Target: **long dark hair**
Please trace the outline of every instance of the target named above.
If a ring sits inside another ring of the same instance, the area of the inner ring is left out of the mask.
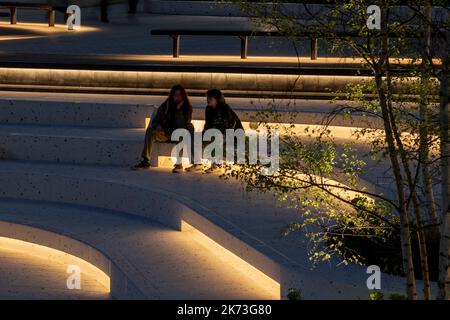
[[[185,89],[182,85],[178,84],[172,87],[170,91],[169,95],[166,101],[168,103],[169,109],[176,108],[176,104],[174,101],[174,96],[176,91],[179,91],[182,97],[184,102],[182,108],[186,108],[192,110],[192,106],[189,100],[187,93]]]
[[[181,107],[181,109],[186,120],[187,119],[191,119],[192,117],[192,106],[189,100],[187,93],[185,89],[182,85],[178,84],[172,87],[169,94],[168,98],[166,99],[167,109],[167,115],[168,119],[173,126],[174,124],[175,114],[177,106],[174,100],[174,96],[176,91],[179,91],[184,101]]]
[[[224,96],[222,92],[218,89],[211,89],[207,91],[206,96],[209,98],[214,98],[217,100],[218,104],[225,105],[226,105],[225,97]]]

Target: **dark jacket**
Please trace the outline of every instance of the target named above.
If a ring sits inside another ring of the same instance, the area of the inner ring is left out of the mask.
[[[234,111],[230,108],[228,104],[220,104],[215,107],[207,106],[205,110],[205,122],[204,131],[213,128],[220,130],[224,135],[226,129],[243,129],[242,125],[240,120]]]
[[[171,135],[174,130],[180,128],[175,125],[175,116],[176,106],[171,106],[167,100],[157,109],[156,114],[152,120],[151,125],[152,129],[156,129],[156,127],[161,126],[168,135]],[[183,112],[184,120],[185,124],[182,128],[190,130],[193,128],[192,122],[192,108],[187,102],[180,108]]]

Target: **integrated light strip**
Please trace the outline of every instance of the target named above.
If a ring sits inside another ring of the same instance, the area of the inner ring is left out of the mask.
[[[276,281],[257,268],[247,262],[212,239],[182,219],[181,227],[181,231],[189,235],[190,238],[195,241],[209,251],[211,255],[218,259],[223,263],[226,264],[245,275],[247,280],[256,283],[269,293],[272,298],[278,300],[281,298],[281,290],[280,283]]]
[[[89,262],[73,255],[62,251],[45,246],[25,241],[0,236],[0,249],[4,250],[20,252],[27,255],[56,263],[63,264],[67,267],[71,265],[75,265],[78,266],[83,274],[88,274],[97,280],[104,289],[106,293],[110,293],[110,277],[101,270]]]

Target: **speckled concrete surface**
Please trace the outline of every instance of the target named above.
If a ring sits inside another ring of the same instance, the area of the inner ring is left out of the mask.
[[[87,128],[49,127],[0,125],[0,154],[5,159],[33,160],[79,164],[104,164],[128,166],[139,161],[142,148],[145,131],[144,129],[115,129]]]
[[[151,95],[101,94],[30,92],[2,91],[0,93],[0,124],[29,124],[61,126],[116,127],[124,128],[144,127],[144,120],[154,108],[158,106],[165,100],[166,96]],[[227,98],[228,103],[243,121],[255,121],[258,117],[258,112],[265,110],[278,110],[276,122],[289,122],[303,124],[313,124],[320,123],[325,116],[340,104],[322,100],[298,99],[240,98]],[[204,119],[204,109],[206,105],[206,98],[194,96],[189,98],[193,106],[193,119]],[[359,125],[366,125],[367,117],[362,121],[351,121],[342,117],[336,117],[333,125],[350,126],[355,123]]]
[[[6,99],[5,95],[0,93],[0,123],[11,124],[57,125],[64,126],[95,127],[108,127],[137,128],[145,126],[145,119],[151,116],[155,107],[153,104],[132,104],[93,102],[89,103],[73,101],[53,101],[14,99]],[[17,97],[22,96],[18,93]]]
[[[143,137],[144,129],[114,127],[110,128],[29,125],[21,123],[18,117],[19,125],[0,125],[0,149],[7,160],[0,161],[0,183],[7,187],[0,190],[0,198],[21,200],[50,201],[62,205],[77,205],[88,207],[94,218],[88,224],[86,231],[104,221],[95,213],[98,208],[113,210],[118,213],[149,218],[150,225],[156,221],[174,229],[153,229],[152,234],[160,234],[162,239],[168,234],[174,234],[175,240],[181,233],[177,232],[181,218],[188,218],[210,236],[223,243],[236,254],[271,274],[281,282],[285,292],[291,285],[302,289],[305,298],[368,298],[368,291],[365,285],[367,277],[366,269],[355,266],[338,266],[337,261],[317,266],[313,271],[307,255],[308,244],[301,232],[283,238],[279,232],[289,223],[299,219],[295,212],[285,209],[277,208],[275,199],[269,195],[247,194],[236,181],[221,181],[217,175],[189,174],[173,175],[166,169],[154,169],[142,172],[134,172],[123,166],[133,164],[138,160]],[[178,256],[186,252],[194,252],[170,264],[172,274],[179,274],[179,264],[191,263],[195,271],[202,266],[202,257],[196,255],[197,247],[183,247],[177,239],[165,250]],[[384,287],[394,291],[402,291],[403,280],[383,274]],[[173,297],[172,293],[179,285],[171,281],[172,290],[150,291],[148,297]],[[381,171],[375,169],[376,163],[372,163],[373,167],[365,172],[365,178],[374,184]],[[224,296],[235,297],[248,291],[233,284]],[[134,270],[145,264],[148,255],[129,263],[128,267]],[[119,234],[116,240],[121,241],[140,233],[129,228],[127,233]],[[63,228],[66,219],[54,219],[44,223]],[[52,109],[44,106],[38,116],[45,120]],[[92,233],[91,241],[101,246],[100,232]],[[201,296],[218,294],[218,291],[196,291]],[[146,290],[155,290],[150,283],[139,280]],[[202,281],[201,289],[206,288],[213,280]],[[74,108],[67,108],[67,117],[73,117]],[[190,293],[197,286],[193,284],[183,289]],[[134,278],[141,279],[140,272],[133,271]],[[105,242],[109,245],[113,237],[106,235]],[[70,224],[75,224],[82,215],[78,215]],[[166,263],[162,261],[159,268],[166,269]],[[117,244],[112,251],[121,253]],[[362,143],[361,152],[368,148]],[[119,163],[122,167],[108,166]],[[341,142],[347,142],[348,138],[341,138]],[[310,110],[314,107],[303,104]],[[196,273],[186,275],[187,279]],[[322,105],[325,109],[330,106]]]
[[[105,210],[60,204],[41,202],[0,199],[0,220],[14,222],[51,230],[93,245],[108,256],[129,276],[148,299],[275,299],[275,295],[231,265],[225,264],[204,247],[192,240],[188,232],[179,232],[142,218],[135,217]],[[95,294],[95,284],[91,283],[86,288],[87,292],[74,293],[64,289],[67,277],[64,266],[50,264],[40,260],[28,261],[26,256],[16,260],[17,254],[7,252],[0,247],[0,298],[34,298],[45,299],[56,298],[60,299],[83,298],[108,298],[103,294]]]
[[[11,299],[64,299],[68,300],[77,299],[109,299],[110,297],[103,286],[99,283],[88,273],[81,273],[81,290],[68,290],[66,284],[68,274],[66,273],[67,265],[53,261],[51,262],[44,258],[34,256],[24,252],[3,247],[0,246],[0,300]]]
[[[76,203],[111,208],[128,208],[129,212],[150,212],[152,205],[144,207],[135,201],[147,201],[140,193],[148,189],[148,200],[155,199],[153,206],[163,208],[170,203],[163,204],[154,197],[156,191],[184,204],[193,209],[213,223],[224,228],[232,235],[248,244],[273,260],[298,273],[296,277],[297,284],[303,289],[306,298],[367,298],[368,292],[365,286],[367,276],[364,268],[353,266],[337,266],[337,261],[319,265],[313,271],[307,256],[308,244],[300,232],[286,237],[280,235],[281,229],[289,223],[299,218],[293,211],[275,207],[275,199],[267,195],[247,194],[233,181],[222,181],[215,175],[190,174],[176,175],[165,169],[155,169],[143,172],[134,172],[124,168],[101,166],[74,166],[11,161],[2,161],[0,171],[3,181],[11,181],[9,189],[2,192],[3,197],[55,201],[63,203]],[[383,275],[384,288],[396,291],[402,290],[403,281],[399,278]],[[160,216],[161,221],[167,221],[168,217]],[[104,187],[100,187],[99,183],[105,183]],[[153,216],[143,213],[143,216]],[[16,190],[19,185],[23,186]]]

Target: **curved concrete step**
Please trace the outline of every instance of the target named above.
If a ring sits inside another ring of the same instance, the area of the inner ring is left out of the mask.
[[[269,290],[230,265],[226,264],[193,240],[188,232],[179,232],[149,220],[93,208],[43,202],[0,199],[0,236],[4,236],[40,244],[66,252],[96,264],[111,277],[111,294],[114,298],[125,299],[276,299],[278,293]],[[63,282],[60,287],[66,284],[65,268],[62,275]],[[21,275],[9,274],[13,277]]]
[[[133,128],[144,128],[146,118],[150,118],[154,110],[155,106],[142,104],[120,103],[85,102],[71,101],[53,101],[33,100],[3,99],[0,99],[0,123],[9,124],[31,124],[44,125],[67,126],[106,127]]]
[[[104,127],[119,128],[143,128],[146,122],[146,118],[150,118],[153,110],[165,100],[167,96],[129,95],[105,94],[69,94],[3,91],[0,101],[0,123],[7,124],[31,124],[38,125]],[[288,99],[228,98],[227,100],[243,122],[252,122],[260,120],[270,121],[276,123],[283,122],[309,125],[322,123],[324,118],[339,105],[329,101]],[[344,116],[337,116],[332,123],[336,126],[360,126],[364,127],[370,124],[372,128],[380,125],[375,118],[369,121],[369,117],[360,118],[356,115],[353,121]],[[204,97],[191,97],[190,100],[193,105],[193,120],[204,120],[204,110],[206,102]],[[271,110],[269,118],[263,118],[260,112]]]
[[[0,125],[0,149],[1,159],[27,160],[81,164],[128,165],[136,164],[140,159],[145,131],[144,129],[113,129],[91,128],[52,127],[40,126],[26,126]]]
[[[68,290],[67,285],[67,279],[69,275],[66,272],[70,266],[81,264],[79,259],[64,252],[35,244],[15,239],[0,236],[0,275],[0,300],[35,300],[50,299],[54,300],[61,299],[68,300],[81,299],[85,300],[98,299],[110,299],[111,297],[108,289],[103,286],[98,280],[97,274],[89,270],[91,266],[85,264],[81,269],[80,286],[79,290]],[[11,223],[7,227],[12,228]],[[0,225],[4,224],[0,220]]]
[[[307,254],[308,246],[301,233],[293,234],[287,237],[280,237],[280,232],[287,224],[300,218],[294,212],[286,209],[276,208],[274,199],[268,195],[242,194],[240,186],[232,181],[219,181],[217,176],[189,174],[183,175],[173,175],[162,169],[157,169],[146,172],[134,172],[124,169],[109,167],[88,167],[12,162],[3,162],[0,171],[0,183],[8,183],[9,187],[0,193],[1,197],[55,202],[64,204],[81,205],[106,209],[149,218],[180,231],[183,220],[280,284],[282,296],[291,287],[301,288],[306,298],[368,298],[366,283],[367,275],[364,268],[352,266],[320,265],[312,271]],[[397,292],[402,290],[404,282],[401,278],[383,275],[385,290]]]
[[[140,161],[145,133],[145,129],[112,128],[68,127],[19,125],[0,125],[0,159],[36,161],[71,164],[96,165],[108,165],[131,166]],[[370,148],[363,141],[352,146],[367,165],[360,177],[366,181],[365,186],[371,189],[379,188],[383,193],[392,188],[393,182],[390,178],[390,167],[388,161],[379,161],[372,159],[369,155]],[[155,143],[151,161],[154,166],[172,167],[173,163],[170,157],[174,143]],[[350,134],[347,128],[335,132],[341,137],[335,139],[339,149],[347,143],[352,143],[346,134]],[[297,129],[299,136],[304,136],[304,143],[311,139],[303,131],[302,126]],[[201,123],[196,126],[202,128]],[[243,124],[248,127],[248,122]]]

